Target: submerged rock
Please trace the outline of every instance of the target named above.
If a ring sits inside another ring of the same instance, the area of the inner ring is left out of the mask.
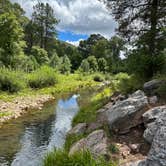
[[[108,110],[107,114],[108,118],[108,122],[111,130],[118,132],[124,133],[130,130],[130,128],[134,127],[141,123],[143,123],[142,122],[141,118],[143,113],[145,112],[145,108],[146,108],[148,104],[148,100],[143,91],[138,90],[129,97],[128,99],[121,101],[118,102]]]
[[[108,155],[108,145],[107,143],[108,139],[105,132],[103,131],[105,130],[97,130],[93,132],[87,136],[87,137],[80,140],[73,145],[70,150],[69,153],[71,155],[78,151],[83,150],[89,150],[94,156],[107,155]]]

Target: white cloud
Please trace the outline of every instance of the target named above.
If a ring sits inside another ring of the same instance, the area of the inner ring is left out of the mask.
[[[106,7],[104,3],[99,1],[100,0],[39,0],[42,2],[46,2],[50,4],[54,9],[56,17],[61,20],[57,28],[61,31],[70,31],[77,34],[86,34],[88,35],[94,33],[99,33],[105,36],[106,37],[111,37],[114,33],[116,25],[116,24]],[[21,5],[28,14],[26,15],[30,16],[32,12],[33,8],[33,5],[37,3],[37,0],[10,0],[13,2],[17,2],[21,4]]]
[[[76,41],[71,41],[67,40],[66,42],[73,45],[77,47],[79,46],[80,41],[84,40],[85,39],[80,39]]]

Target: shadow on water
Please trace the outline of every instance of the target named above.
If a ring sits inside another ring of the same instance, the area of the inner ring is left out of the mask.
[[[5,125],[0,131],[0,166],[9,166],[7,165],[16,166],[40,166],[41,164],[42,158],[46,153],[54,148],[61,148],[65,142],[65,138],[66,134],[71,128],[71,124],[74,117],[79,110],[79,104],[77,99],[78,95],[73,95],[66,99],[61,99],[56,102],[47,104],[47,106],[41,111],[33,111],[24,117],[22,117],[15,121]]]

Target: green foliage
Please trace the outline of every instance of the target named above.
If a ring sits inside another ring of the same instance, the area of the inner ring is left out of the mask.
[[[98,61],[98,65],[99,71],[105,73],[108,69],[107,60],[106,62],[105,58],[99,58]]]
[[[92,99],[93,103],[95,101],[100,101],[104,99],[109,99],[111,95],[112,96],[113,95],[113,91],[109,88],[104,88],[104,90],[93,97]]]
[[[19,55],[20,47],[20,42],[23,36],[23,30],[18,21],[17,22],[17,18],[13,13],[9,12],[8,13],[0,14],[0,47],[1,51],[0,56],[0,61],[6,66],[10,66],[12,62],[14,56],[15,56]]]
[[[26,85],[24,77],[24,73],[23,73],[19,71],[15,71],[5,68],[0,68],[0,90],[5,91],[7,91],[11,93],[17,92],[24,88],[25,88]]]
[[[29,73],[28,84],[31,88],[42,88],[54,85],[57,82],[56,75],[55,71],[51,68],[46,66],[41,67],[40,69],[38,69],[32,73],[30,75]]]
[[[81,64],[79,69],[81,72],[88,73],[90,70],[90,66],[88,61],[86,60],[88,59],[84,59]]]
[[[32,15],[32,20],[33,24],[37,29],[36,37],[38,40],[38,45],[42,48],[43,48],[48,51],[49,51],[49,45],[51,41],[52,43],[52,39],[54,39],[56,35],[56,31],[55,26],[58,22],[58,21],[55,17],[54,11],[52,7],[47,3],[46,4],[44,3],[38,2],[34,7],[34,11]]]
[[[67,55],[64,55],[64,57],[62,57],[62,62],[60,68],[60,72],[63,74],[69,74],[71,70],[71,64],[70,60]]]
[[[35,58],[38,64],[43,65],[43,64],[47,64],[49,60],[48,57],[47,51],[46,51],[38,46],[33,46],[31,52],[31,53]]]
[[[97,59],[96,60],[95,56],[89,56],[87,59],[88,62],[90,67],[90,72],[96,72],[98,70],[98,66]]]
[[[127,73],[120,73],[116,75],[115,78],[118,81],[115,84],[117,85],[114,85],[118,87],[116,87],[117,89],[117,90],[124,94],[132,93],[133,92],[139,89],[142,89],[142,86],[144,82],[144,80],[139,78],[140,77],[137,77],[134,75],[129,76]]]
[[[59,70],[61,64],[61,60],[58,56],[57,53],[54,53],[50,59],[49,64],[50,66],[58,70]]]
[[[127,65],[128,71],[137,75],[140,77],[144,78],[144,79],[153,77],[155,74],[160,73],[162,72],[166,63],[166,59],[165,55],[162,54],[154,56],[147,55],[141,54],[141,51],[137,52],[134,52],[128,56]]]
[[[80,135],[76,134],[68,134],[66,138],[64,147],[65,151],[69,152],[70,149],[73,144],[83,138],[85,135],[81,134]]]
[[[86,151],[76,152],[76,153],[72,155],[68,155],[68,152],[62,150],[56,151],[56,150],[49,154],[48,154],[44,160],[44,166],[112,166],[114,165],[110,162],[106,162],[102,157],[98,157],[97,159],[94,159],[90,152]]]
[[[96,74],[95,76],[94,74],[93,80],[97,82],[103,82],[104,81],[104,77],[100,74]]]
[[[106,104],[109,101],[108,92],[110,96],[111,94],[111,92],[106,89],[107,90],[103,90],[103,92],[99,92],[96,96],[96,97],[93,98],[87,106],[81,108],[81,109],[78,114],[74,117],[73,121],[73,125],[75,125],[79,123],[85,123],[94,122],[96,119],[97,113],[96,111]]]
[[[166,84],[162,84],[156,91],[156,93],[160,95],[161,98],[166,99]],[[165,79],[165,81],[166,81],[166,80]]]

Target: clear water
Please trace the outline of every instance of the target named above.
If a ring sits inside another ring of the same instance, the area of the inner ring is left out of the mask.
[[[42,159],[46,153],[50,151],[54,148],[61,148],[65,142],[65,138],[66,134],[71,128],[72,120],[79,110],[81,105],[85,105],[88,101],[92,93],[89,94],[85,93],[79,97],[76,95],[69,96],[69,94],[67,98],[62,96],[54,102],[48,103],[42,111],[32,111],[16,120],[13,120],[7,124],[4,125],[0,130],[0,166],[42,166]]]

